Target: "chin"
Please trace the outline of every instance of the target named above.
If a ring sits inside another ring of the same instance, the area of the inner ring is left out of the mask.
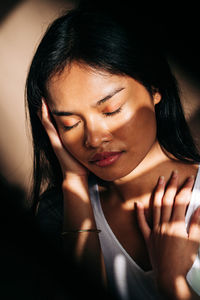
[[[126,176],[131,173],[133,169],[129,170],[121,170],[117,172],[118,171],[112,172],[114,171],[107,171],[109,170],[99,173],[101,172],[92,172],[93,174],[99,178],[104,181],[112,182],[116,180],[120,179]]]

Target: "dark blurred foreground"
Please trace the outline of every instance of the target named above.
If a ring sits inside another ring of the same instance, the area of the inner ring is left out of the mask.
[[[24,194],[16,186],[10,186],[1,176],[0,180],[1,202],[0,218],[1,222],[0,237],[1,241],[0,254],[0,299],[7,300],[13,300],[17,299],[24,300],[43,300],[82,299],[106,299],[103,290],[98,290],[92,281],[92,278],[88,278],[86,273],[82,274],[75,272],[70,260],[66,260],[56,245],[41,233],[37,225],[34,217],[24,207]]]

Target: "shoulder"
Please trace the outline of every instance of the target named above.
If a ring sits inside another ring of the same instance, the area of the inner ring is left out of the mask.
[[[41,231],[48,235],[56,235],[60,234],[62,230],[63,216],[63,203],[62,190],[57,188],[51,188],[43,193],[40,198],[36,215],[36,221]]]

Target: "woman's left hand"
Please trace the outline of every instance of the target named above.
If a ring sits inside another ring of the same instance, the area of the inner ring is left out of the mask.
[[[171,294],[170,289],[174,290],[182,284],[178,284],[181,280],[186,282],[186,276],[194,261],[197,253],[200,242],[200,207],[195,211],[191,218],[188,231],[186,230],[185,217],[186,211],[191,197],[194,181],[194,177],[189,177],[178,192],[178,172],[173,172],[166,188],[166,184],[163,176],[160,177],[154,192],[153,199],[153,224],[151,229],[145,217],[144,208],[142,204],[138,202],[137,205],[137,214],[139,226],[145,240],[148,250],[152,266],[156,276],[158,286],[162,291],[166,291]]]

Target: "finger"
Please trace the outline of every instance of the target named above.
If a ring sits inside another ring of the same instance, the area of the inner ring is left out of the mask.
[[[200,243],[200,205],[195,211],[192,216],[190,222],[188,233],[189,239],[198,243],[199,245]]]
[[[47,104],[46,103],[43,99],[42,102],[41,117],[41,121],[49,137],[50,141],[55,153],[59,159],[61,157],[66,154],[63,152],[65,152],[63,148],[62,143],[56,129],[53,124],[50,118],[50,116]]]
[[[138,224],[141,231],[146,242],[148,241],[151,231],[151,230],[146,220],[145,214],[144,211],[144,207],[142,203],[138,202],[136,202],[137,214]]]
[[[41,114],[41,121],[50,139],[54,144],[56,140],[58,142],[57,136],[58,136],[56,129],[53,124],[51,120],[48,107],[45,101],[43,99],[42,103]]]
[[[185,217],[187,206],[191,198],[193,185],[194,185],[194,176],[190,176],[185,182],[181,189],[180,190],[177,194],[175,198],[172,216],[172,220],[174,221],[178,221],[186,219],[185,218]]]
[[[153,226],[155,227],[160,224],[161,213],[162,199],[164,194],[165,186],[165,181],[164,176],[160,176],[160,177],[157,184],[156,188],[154,192],[153,209]]]
[[[178,182],[178,171],[173,171],[168,183],[165,193],[162,200],[161,220],[161,222],[169,222],[169,220],[170,220],[173,207],[174,199],[177,192]]]

